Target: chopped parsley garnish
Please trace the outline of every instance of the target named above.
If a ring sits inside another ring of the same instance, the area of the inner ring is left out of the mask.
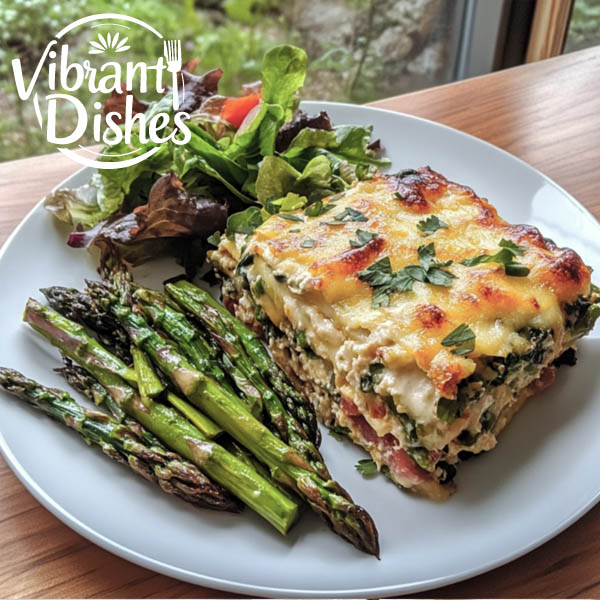
[[[436,231],[441,228],[448,228],[448,224],[442,221],[435,215],[432,215],[426,219],[419,221],[417,227],[420,231],[426,235],[431,235]]]
[[[329,198],[329,202],[332,203],[337,201],[341,199],[345,196],[345,192],[341,192]]]
[[[504,265],[505,274],[509,276],[520,277],[525,277],[530,273],[530,269],[524,265],[516,262],[510,262]]]
[[[390,300],[390,295],[395,292],[404,292],[412,290],[414,279],[404,268],[393,273],[389,257],[384,257],[367,268],[358,274],[360,280],[366,282],[373,288],[372,307],[376,308],[389,306]]]
[[[516,244],[509,240],[503,239],[498,243],[501,249],[495,254],[483,254],[467,259],[460,260],[464,266],[470,267],[486,263],[498,263],[504,265],[505,274],[510,276],[523,277],[528,275],[530,271],[529,268],[515,261],[515,257],[523,256],[525,251],[525,247]]]
[[[320,199],[307,206],[304,212],[307,216],[314,217],[318,216],[334,208],[335,208],[335,204],[330,203],[324,204]]]
[[[359,229],[357,229],[356,234],[358,239],[350,241],[350,246],[357,248],[365,245],[377,237],[377,234]]]
[[[293,214],[282,213],[278,213],[277,216],[290,221],[297,222],[304,222],[304,220],[300,216]]]
[[[310,248],[314,247],[315,243],[315,240],[313,239],[305,239],[300,245],[300,247],[305,248]]]
[[[445,346],[457,346],[451,352],[458,355],[464,355],[472,352],[475,346],[475,334],[466,323],[462,323],[442,340],[441,344]]]
[[[361,211],[354,209],[350,207],[346,207],[340,214],[334,216],[334,220],[326,223],[332,225],[342,225],[346,223],[351,221],[360,222],[366,222],[367,218]]]
[[[374,308],[388,306],[390,301],[389,297],[392,293],[412,291],[414,281],[422,282],[440,286],[448,287],[456,276],[443,268],[451,265],[453,261],[440,262],[435,259],[435,245],[431,243],[418,248],[419,265],[409,265],[395,272],[392,271],[390,260],[386,257],[374,263],[357,274],[360,280],[370,284],[373,289],[372,305]]]
[[[396,199],[403,200],[405,199],[405,196],[399,192],[395,192],[394,196],[395,196]]]
[[[290,230],[289,228],[288,233],[297,233],[301,232],[301,229],[295,228],[291,229]]]
[[[355,466],[356,470],[364,477],[373,477],[377,472],[377,466],[375,462],[371,459],[361,459]]]

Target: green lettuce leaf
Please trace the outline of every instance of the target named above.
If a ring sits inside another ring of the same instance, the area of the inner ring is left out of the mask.
[[[228,157],[244,162],[254,157],[269,156],[274,153],[275,139],[279,130],[284,123],[291,120],[298,103],[298,94],[304,82],[307,65],[307,56],[304,50],[290,45],[282,45],[274,48],[265,54],[261,68],[262,91],[262,100],[251,123],[238,133],[227,151]]]
[[[100,170],[92,176],[90,183],[78,188],[57,190],[45,197],[44,206],[60,220],[70,224],[88,229],[122,209],[130,193],[135,190],[131,208],[145,201],[151,186],[157,177],[169,171],[172,161],[172,154],[170,146],[165,143],[152,155],[140,163],[125,168]],[[131,145],[122,143],[103,150],[110,155],[101,160],[114,162],[122,159],[113,155],[128,153],[137,145],[133,141]],[[155,145],[151,143],[142,146],[142,152],[146,152]],[[143,179],[144,185],[133,186]]]
[[[329,161],[325,156],[318,156],[309,161],[301,172],[297,170],[282,158],[274,156],[266,156],[260,164],[255,187],[258,201],[271,212],[279,212],[270,210],[273,202],[291,193],[306,197],[311,202],[328,195],[336,191],[336,186]]]
[[[226,235],[231,238],[237,233],[240,233],[249,235],[259,226],[263,223],[265,219],[261,209],[255,206],[252,206],[240,212],[235,213],[229,216],[226,226]]]
[[[333,169],[337,169],[343,160],[354,164],[373,165],[380,167],[390,166],[389,159],[381,158],[373,151],[369,149],[372,133],[372,127],[348,125],[335,126],[331,131],[320,129],[305,128],[298,133],[282,156],[289,160],[296,168],[316,155],[323,154],[329,158]]]

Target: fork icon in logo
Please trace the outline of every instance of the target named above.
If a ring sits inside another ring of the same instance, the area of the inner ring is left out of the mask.
[[[182,68],[181,49],[181,44],[179,40],[166,40],[164,43],[164,55],[166,59],[167,69],[172,74],[173,90],[173,106],[174,110],[179,110],[178,78],[178,75]]]

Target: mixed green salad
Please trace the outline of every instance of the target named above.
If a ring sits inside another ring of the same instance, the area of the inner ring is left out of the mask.
[[[45,205],[57,218],[75,226],[67,242],[74,247],[116,248],[122,260],[133,266],[162,254],[176,255],[190,275],[203,261],[207,244],[216,241],[219,233],[249,233],[270,215],[311,205],[317,210],[323,197],[343,191],[357,180],[369,178],[375,170],[388,165],[379,142],[371,140],[372,128],[355,125],[333,125],[326,112],[309,116],[299,109],[299,94],[306,76],[307,56],[303,49],[283,44],[265,54],[262,66],[262,80],[245,86],[240,97],[226,98],[218,94],[218,83],[223,71],[216,69],[200,76],[192,75],[193,61],[184,66],[185,97],[180,108],[190,113],[191,140],[183,146],[168,142],[141,163],[119,169],[101,170],[94,174],[89,184],[76,189],[59,190],[46,197]],[[129,157],[137,147],[146,152],[156,145],[151,142],[143,144],[134,132],[131,142],[105,147],[103,160],[116,161]],[[172,91],[150,105],[135,99],[134,107],[148,117],[154,112],[170,112],[173,130]],[[124,96],[108,98],[105,110],[114,110]]]

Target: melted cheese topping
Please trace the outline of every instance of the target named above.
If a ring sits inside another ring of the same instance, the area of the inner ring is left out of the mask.
[[[385,405],[384,397],[394,401],[397,413],[407,413],[419,426],[419,443],[431,450],[444,448],[465,428],[478,432],[482,413],[493,405],[495,415],[511,408],[519,394],[539,374],[531,371],[514,389],[505,385],[494,388],[449,425],[437,418],[438,398],[456,396],[457,384],[481,366],[481,357],[528,352],[530,343],[517,332],[526,327],[551,329],[554,348],[546,363],[562,352],[565,341],[562,305],[590,292],[590,272],[571,249],[559,249],[532,227],[512,226],[499,218],[494,208],[467,188],[447,181],[427,168],[401,176],[383,177],[360,183],[333,202],[334,208],[314,218],[298,212],[299,222],[273,216],[250,236],[223,240],[210,259],[231,278],[242,255],[252,257],[235,280],[243,299],[249,286],[254,300],[274,324],[287,333],[292,344],[295,332],[302,331],[306,342],[320,359],[305,357],[310,379],[325,388],[333,385],[342,398],[349,398],[377,436],[393,435],[404,446],[403,424]],[[415,281],[412,292],[393,292],[388,307],[372,307],[373,289],[357,275],[380,258],[388,256],[394,271],[418,263],[418,247],[434,242],[437,261],[454,261],[446,269],[456,275],[448,288]],[[525,254],[517,260],[531,269],[528,277],[507,277],[502,265],[489,263],[469,268],[460,264],[460,259],[498,252],[501,239],[511,240],[525,248]],[[454,354],[440,342],[461,323],[466,323],[476,334],[475,350],[464,357]],[[386,366],[371,393],[362,389],[362,379],[373,362]],[[417,228],[419,222],[434,214],[448,225],[426,236]],[[344,424],[342,407],[324,401],[320,411]],[[330,225],[346,208],[355,210],[366,219]],[[349,243],[357,238],[357,228],[377,235],[360,248]],[[495,443],[495,434],[479,439],[486,449]],[[252,302],[248,300],[249,319],[253,318]]]
[[[255,298],[276,326],[287,318],[295,328],[303,329],[315,352],[335,364],[337,351],[348,339],[362,346],[355,354],[367,357],[367,362],[380,361],[393,372],[417,367],[428,376],[441,396],[454,397],[457,383],[472,373],[478,356],[504,356],[518,348],[523,339],[515,333],[526,326],[553,330],[555,339],[561,344],[564,330],[562,305],[590,292],[590,272],[573,250],[559,249],[530,226],[512,226],[501,219],[491,205],[468,188],[450,182],[426,167],[403,176],[379,177],[359,183],[334,202],[336,207],[314,218],[298,212],[301,222],[273,216],[257,229],[247,243],[246,253],[255,257],[247,272],[251,281],[261,275],[266,293]],[[415,281],[412,292],[395,292],[388,307],[372,308],[372,287],[359,279],[358,273],[387,255],[394,271],[419,263],[417,248],[430,242],[435,244],[436,260],[454,262],[447,269],[456,276],[449,288]],[[467,268],[459,261],[485,253],[495,254],[503,237],[527,248],[524,255],[517,260],[531,270],[527,277],[507,277],[501,264],[489,263]],[[476,335],[475,350],[466,357],[454,355],[440,342],[460,324],[467,323]],[[449,226],[426,236],[417,228],[418,222],[434,214]],[[346,220],[342,225],[330,225],[347,207],[361,212],[367,221]],[[357,228],[378,235],[363,247],[353,247],[350,242],[357,239]],[[307,247],[306,240],[312,240],[312,247]]]

